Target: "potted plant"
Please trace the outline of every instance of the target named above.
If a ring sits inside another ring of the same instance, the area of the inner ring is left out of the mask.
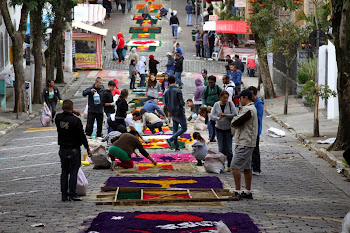
[[[297,87],[296,91],[299,96],[301,96],[301,94],[300,94],[303,87],[308,80],[309,82],[309,77],[308,73],[302,72],[298,72],[297,75]]]

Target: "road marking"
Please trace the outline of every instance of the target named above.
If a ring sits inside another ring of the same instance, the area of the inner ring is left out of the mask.
[[[309,216],[304,216],[292,215],[284,214],[270,213],[266,213],[267,216],[273,216],[284,217],[295,218],[304,219],[321,220],[330,221],[341,222],[344,220],[342,219],[338,219],[325,217]]]
[[[40,166],[49,165],[58,164],[61,162],[52,162],[54,163],[49,163],[39,164],[29,165],[16,167],[6,168],[0,169],[0,171],[10,170],[17,169],[26,168]]]
[[[19,192],[4,194],[0,194],[0,197],[9,196],[15,195],[26,194],[35,193],[40,191],[38,189],[37,191],[33,191],[23,192]]]
[[[40,147],[52,145],[57,145],[57,142],[53,142],[49,143],[36,145],[26,146],[21,146],[9,148],[6,148],[0,149],[0,151],[13,150],[17,149],[21,149],[35,147]]]
[[[45,131],[56,130],[56,126],[53,126],[49,127],[44,127],[30,128],[26,129],[28,130],[23,131],[23,133],[34,132],[40,132]]]
[[[25,138],[13,139],[12,141],[28,140],[35,139],[50,138],[57,138],[57,136],[43,136],[39,137],[35,137]]]
[[[99,71],[91,71],[88,75],[87,77],[89,78],[90,77],[96,77],[96,75],[97,75]]]
[[[55,174],[43,175],[30,177],[18,178],[4,181],[0,181],[0,183],[6,183],[10,182],[19,181],[33,179],[48,177],[53,176],[58,176],[62,174],[60,173]]]

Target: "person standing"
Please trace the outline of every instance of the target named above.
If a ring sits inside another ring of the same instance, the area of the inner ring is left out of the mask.
[[[183,52],[181,46],[180,48],[180,43],[176,43],[175,49],[175,53],[174,51],[175,55],[178,54],[181,56],[179,57],[183,57]]]
[[[97,122],[97,129],[96,136],[98,137],[102,137],[102,133],[103,113],[103,106],[101,102],[101,98],[104,91],[105,90],[102,84],[102,79],[99,77],[97,77],[94,84],[90,87],[83,91],[82,95],[85,97],[88,96],[88,114],[85,132],[87,136],[91,137],[93,130],[95,119]]]
[[[76,65],[76,51],[75,40],[73,40],[72,43],[72,55],[73,71],[76,72],[77,72]]]
[[[54,119],[56,114],[56,109],[57,101],[58,99],[61,105],[63,104],[63,103],[59,90],[54,84],[55,84],[53,80],[48,80],[47,85],[43,90],[42,95],[42,97],[43,105],[46,106],[46,104],[49,108],[52,114],[52,123],[54,123]]]
[[[229,77],[230,81],[234,81],[235,74],[236,72],[234,68],[234,66],[232,63],[228,65],[229,69],[228,71],[227,69],[226,75]]]
[[[225,65],[226,71],[226,72],[230,70],[230,65],[233,64],[233,60],[232,60],[230,55],[229,54],[227,55],[226,56],[225,60],[227,63],[226,67]]]
[[[112,47],[113,57],[113,61],[117,60],[116,47],[117,49],[117,39],[114,35],[113,37],[112,42]]]
[[[181,55],[180,57],[180,53],[176,53],[175,65],[174,69],[175,73],[175,77],[176,81],[179,86],[180,89],[182,89],[183,85],[184,85],[181,79],[181,77],[183,69],[183,61],[184,59]]]
[[[188,1],[188,3],[185,8],[185,10],[187,14],[186,22],[187,26],[192,26],[192,18],[193,8],[192,1]]]
[[[120,31],[117,35],[118,39],[118,44],[116,50],[117,50],[118,58],[118,62],[116,63],[120,63],[122,60],[124,63],[125,59],[123,55],[123,51],[125,46],[125,41],[122,33]]]
[[[223,90],[227,91],[229,94],[229,101],[233,102],[233,98],[235,95],[235,84],[231,81],[230,80],[228,76],[226,75],[225,74],[222,78],[222,81],[224,85],[223,86]]]
[[[195,8],[195,26],[200,26],[201,20],[201,1],[199,0],[199,1],[197,0],[197,2]]]
[[[111,0],[103,0],[103,4],[102,4],[103,6],[106,10],[106,15],[109,21],[111,18],[110,13],[111,15],[112,5]]]
[[[252,92],[248,90],[243,90],[238,97],[239,97],[242,107],[240,111],[238,116],[234,117],[231,123],[231,127],[235,133],[235,141],[236,145],[235,150],[235,154],[232,161],[231,166],[233,173],[235,184],[235,196],[238,196],[240,198],[253,199],[253,196],[251,192],[252,172],[252,154],[256,145],[256,141],[258,133],[258,122],[257,111],[254,105],[252,98]],[[245,190],[241,193],[241,171],[244,170],[245,182]]]
[[[215,43],[215,33],[213,32],[211,32],[209,36],[209,57],[212,58],[212,55],[214,51]]]
[[[234,73],[232,82],[233,81],[235,83],[235,87],[236,87],[235,91],[237,94],[241,92],[242,76],[242,71],[235,66],[233,67]]]
[[[204,86],[208,86],[208,77],[207,73],[208,73],[206,69],[203,69],[201,72],[201,74],[203,78],[203,82]]]
[[[242,74],[244,71],[244,65],[242,61],[240,60],[239,55],[235,55],[234,60],[232,64],[237,68],[240,70],[241,70]]]
[[[196,90],[193,97],[194,103],[195,111],[197,115],[199,114],[199,110],[202,104],[202,94],[204,87],[204,86],[200,78],[196,78],[198,79],[195,79]]]
[[[144,88],[145,87],[146,71],[145,66],[146,68],[146,57],[142,56],[141,56],[140,60],[136,65],[136,69],[139,74],[141,79],[140,84],[140,88]]]
[[[157,75],[158,73],[157,66],[159,63],[160,62],[154,59],[154,55],[150,55],[149,58],[149,73],[154,73],[152,74]]]
[[[171,138],[170,139],[166,139],[167,145],[168,143],[169,148],[172,148],[172,142],[174,142],[176,152],[180,150],[177,138],[181,135],[187,131],[187,123],[185,113],[185,108],[184,110],[185,103],[183,97],[182,91],[176,86],[175,81],[175,77],[170,75],[169,80],[170,85],[169,87],[165,94],[165,105],[168,109],[171,114],[173,122],[173,134]],[[179,125],[181,125],[181,129],[179,131],[178,129]]]
[[[222,90],[217,84],[216,86],[216,77],[214,76],[209,76],[208,79],[208,86],[207,86],[203,89],[202,96],[202,101],[203,105],[212,107],[214,104],[220,100],[220,94]],[[215,130],[214,132],[215,126],[215,120],[210,119],[208,123],[209,139],[210,142],[214,142],[215,140]]]
[[[137,50],[135,47],[131,49],[131,55],[130,53],[129,58],[130,62],[132,60],[136,61],[135,62],[136,65],[138,63],[140,59],[138,53],[137,55]]]
[[[61,177],[60,181],[62,197],[61,201],[81,201],[82,199],[77,196],[76,192],[77,180],[77,176],[78,172],[81,162],[81,145],[84,145],[90,157],[92,154],[89,147],[88,142],[85,136],[82,123],[80,119],[72,114],[74,113],[73,102],[70,100],[65,100],[62,105],[63,113],[58,113],[55,121],[57,129],[58,137],[59,153],[61,165]]]
[[[101,100],[101,102],[104,107],[104,111],[107,117],[108,118],[109,118],[111,114],[115,113],[115,103],[113,100],[113,96],[112,92],[116,86],[115,82],[112,80],[108,82],[108,89],[106,89],[103,93]],[[112,128],[110,127],[108,127],[108,132],[109,134],[112,130]]]
[[[199,57],[201,57],[201,51],[200,53],[201,47],[200,45],[201,41],[201,32],[202,31],[198,30],[195,36],[195,43],[196,51],[196,55],[197,59]]]
[[[134,59],[133,58],[130,62],[129,69],[130,86],[130,89],[135,89],[135,82],[137,73],[135,65],[136,65],[136,63]]]
[[[211,111],[211,120],[215,120],[216,124],[215,129],[219,150],[222,153],[227,157],[228,165],[228,171],[231,171],[230,167],[233,155],[232,150],[232,137],[230,123],[233,117],[237,115],[236,109],[233,103],[229,99],[229,93],[226,91],[222,91],[220,94],[220,101],[216,102],[213,107]]]
[[[127,0],[127,6],[128,12],[130,12],[132,7],[132,0]]]
[[[209,35],[207,31],[205,31],[203,37],[204,55],[203,53],[203,55],[204,59],[209,58],[210,54],[209,49]]]
[[[122,9],[122,13],[125,14],[126,8],[126,6],[127,0],[120,0],[120,2]]]
[[[174,63],[175,63],[173,55],[169,52],[167,52],[167,55],[168,61],[166,65],[165,64],[166,68],[166,73],[170,76],[174,75]]]
[[[264,111],[264,101],[260,99],[257,95],[257,88],[253,86],[251,86],[247,89],[252,92],[252,99],[256,108],[257,112],[258,122],[258,134],[256,143],[256,147],[254,149],[252,157],[252,164],[253,174],[257,175],[261,173],[261,162],[259,144],[260,140],[260,136],[262,132],[262,123]]]
[[[154,73],[151,73],[149,78],[148,81],[146,88],[147,96],[147,100],[152,99],[158,99],[159,97],[159,93],[161,90],[160,85],[155,76]]]
[[[146,19],[150,20],[151,24],[152,27],[153,25],[153,23],[151,17],[150,13],[151,14],[150,10],[151,2],[148,2],[148,4],[145,4],[142,10],[142,17],[143,19],[141,20],[140,27],[142,26],[144,20],[148,20]]]
[[[180,24],[177,16],[172,12],[171,15],[169,23],[171,25],[172,29],[172,34],[175,39],[177,39],[178,27],[179,25],[180,27]]]

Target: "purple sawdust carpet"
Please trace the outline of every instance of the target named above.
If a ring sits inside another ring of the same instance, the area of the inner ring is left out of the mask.
[[[216,222],[223,221],[233,233],[258,233],[260,231],[251,218],[247,214],[233,213],[210,213],[188,212],[140,212],[128,213],[102,212],[92,222],[91,226],[84,232],[105,233],[109,232],[128,233],[134,232],[149,233],[187,233],[204,232],[208,233],[212,232],[216,232]]]
[[[167,176],[161,176],[157,177],[111,177],[106,181],[105,186],[108,187],[139,187],[172,188],[203,188],[218,189],[222,189],[223,185],[219,178],[215,176],[204,176],[200,177],[188,176],[173,177]]]

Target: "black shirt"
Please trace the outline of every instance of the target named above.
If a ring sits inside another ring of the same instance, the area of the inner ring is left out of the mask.
[[[55,119],[55,123],[57,128],[58,136],[58,145],[60,145],[60,149],[80,149],[81,145],[85,145],[83,146],[87,149],[89,148],[88,143],[88,142],[84,133],[83,127],[82,123],[80,119],[69,112],[58,113]]]
[[[174,24],[180,25],[179,21],[177,17],[178,16],[172,16],[170,19],[170,25],[174,25],[172,24],[176,25]]]
[[[105,114],[106,113],[115,113],[115,108],[112,106],[107,106],[104,104],[108,103],[112,103],[113,101],[113,95],[111,91],[107,89],[107,90],[104,91],[102,96],[101,103],[104,107]]]

